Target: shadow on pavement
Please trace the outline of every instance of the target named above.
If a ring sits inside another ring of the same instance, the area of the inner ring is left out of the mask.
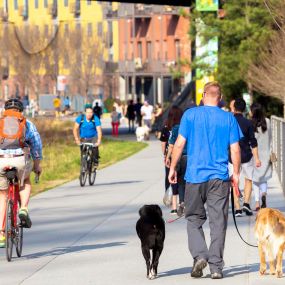
[[[98,249],[107,248],[118,246],[122,246],[127,244],[127,242],[111,242],[113,243],[98,244],[84,245],[80,246],[60,247],[56,248],[46,251],[36,253],[27,255],[24,255],[23,258],[29,259],[42,258],[40,257],[51,256],[55,256],[76,252],[80,252],[94,250]]]
[[[159,278],[164,277],[172,276],[177,275],[191,274],[190,273],[192,269],[190,268],[192,267],[182,267],[184,268],[179,268],[163,272],[159,273],[158,276]]]
[[[98,183],[94,186],[103,186],[114,185],[129,184],[136,183],[140,183],[144,181],[114,181],[116,182],[104,183]]]
[[[258,272],[260,264],[258,263],[253,263],[255,264],[241,265],[240,265],[228,267],[223,270],[224,276],[226,278],[230,278],[235,276],[240,275],[248,274],[252,272]],[[189,274],[189,277],[192,269],[191,267],[181,267],[183,268],[179,268],[159,273],[158,277],[160,278],[165,277],[179,275]],[[203,278],[207,278],[211,276],[209,274],[204,276],[203,277]],[[283,266],[283,272],[285,268]],[[285,278],[285,276],[282,277]]]

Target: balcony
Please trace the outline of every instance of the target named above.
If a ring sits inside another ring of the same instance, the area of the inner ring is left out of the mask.
[[[176,66],[176,62],[174,61],[170,61],[166,62],[158,60],[154,60],[142,62],[140,58],[137,58],[133,61],[129,60],[125,61],[120,61],[119,64],[119,72],[122,73],[133,73],[143,75],[149,75],[149,76],[162,73],[165,74],[170,74],[170,68]]]
[[[103,11],[104,15],[104,18],[107,19],[118,19],[118,10],[112,10],[112,7],[104,7]]]
[[[180,15],[180,7],[169,6],[165,5],[164,7],[163,5],[163,14],[178,15]]]
[[[118,69],[119,66],[117,62],[114,62],[109,61],[105,62],[105,73],[115,73]]]
[[[150,18],[152,16],[153,12],[153,5],[136,4],[135,3],[134,12],[134,16],[138,18]]]

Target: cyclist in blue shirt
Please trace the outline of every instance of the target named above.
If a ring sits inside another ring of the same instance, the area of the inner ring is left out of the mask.
[[[98,165],[99,159],[99,150],[98,148],[101,143],[102,139],[102,131],[100,119],[95,115],[94,114],[91,104],[86,104],[85,107],[85,114],[80,115],[76,118],[74,127],[73,132],[75,140],[75,142],[79,145],[83,142],[94,143],[93,154],[94,163]]]

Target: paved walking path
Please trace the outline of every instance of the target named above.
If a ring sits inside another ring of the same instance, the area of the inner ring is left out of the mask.
[[[284,284],[284,278],[279,280],[271,276],[259,277],[258,270],[259,261],[257,249],[250,248],[243,244],[237,235],[230,217],[225,252],[225,279],[218,281],[209,279],[208,267],[205,273],[205,278],[194,280],[190,278],[189,274],[192,264],[192,259],[187,248],[186,223],[184,219],[166,225],[166,236],[165,247],[160,260],[159,271],[159,278],[153,281],[146,280],[146,274],[145,263],[141,253],[140,244],[135,232],[135,224],[138,217],[138,209],[145,203],[162,203],[164,172],[159,142],[151,141],[149,147],[128,159],[102,170],[98,174],[98,178],[94,187],[80,188],[77,180],[34,197],[30,204],[30,211],[33,222],[32,229],[25,231],[23,255],[22,259],[14,258],[10,264],[6,262],[3,248],[0,252],[0,259],[1,285],[8,285],[22,284],[26,285],[67,284],[93,284],[97,285],[120,284],[125,285],[148,284],[152,283],[157,284],[231,284]],[[275,176],[270,183],[269,205],[285,211],[285,201]],[[245,238],[254,243],[253,230],[254,218],[243,217],[238,220],[240,229]],[[164,217],[168,217],[169,210],[164,208]],[[209,229],[206,222],[205,233],[209,237]]]

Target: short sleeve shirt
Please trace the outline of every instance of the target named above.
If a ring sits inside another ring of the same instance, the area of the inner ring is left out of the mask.
[[[96,127],[101,126],[101,124],[100,119],[96,116],[93,117],[93,120],[87,121],[86,118],[85,114],[84,117],[82,124],[81,123],[82,116],[81,115],[76,118],[76,123],[81,124],[80,129],[80,138],[90,139],[98,136]]]
[[[172,145],[174,145],[178,137],[179,133],[179,126],[178,124],[174,126],[173,127],[171,131],[171,135],[170,135],[168,143]],[[187,144],[186,144],[183,150],[183,151],[182,155],[186,155],[187,153]]]
[[[234,116],[230,113],[224,111],[217,107],[211,106],[202,106],[193,108],[192,108],[185,112],[182,118],[179,130],[179,134],[185,138],[187,142],[187,167],[185,175],[186,182],[195,183],[202,183],[214,179],[220,179],[226,181],[229,179],[228,170],[228,153],[230,145],[240,141],[243,135]]]

